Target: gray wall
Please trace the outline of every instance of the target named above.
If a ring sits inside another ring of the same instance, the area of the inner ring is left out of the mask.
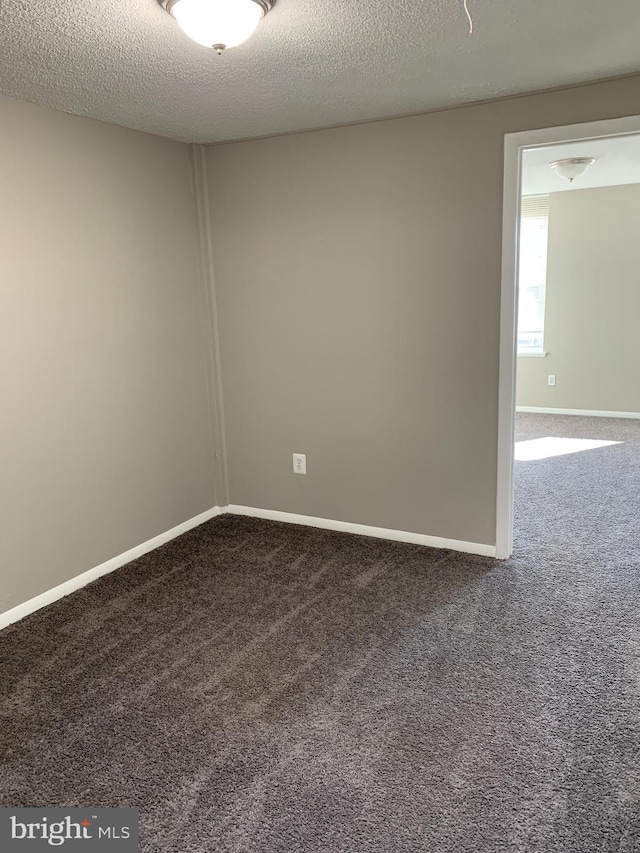
[[[231,502],[491,544],[495,542],[496,463],[503,152],[504,133],[638,113],[640,101],[640,78],[636,77],[427,115],[213,147],[208,156]],[[308,453],[308,476],[292,474],[291,452]]]
[[[518,405],[525,406],[631,412],[640,412],[640,356],[638,352],[640,305],[640,184],[554,193],[550,197],[547,289],[545,319],[545,347],[547,358],[518,358]],[[547,374],[556,374],[556,387],[548,387]]]
[[[212,444],[207,382],[208,339],[197,258],[189,146],[4,98],[0,102],[0,161],[2,168],[0,203],[1,271],[0,366],[2,473],[0,477],[0,611],[6,610],[198,514],[213,505]]]

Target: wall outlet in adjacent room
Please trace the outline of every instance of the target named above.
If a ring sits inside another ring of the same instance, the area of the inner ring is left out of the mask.
[[[556,386],[556,375],[554,374],[549,374],[548,377],[548,385],[551,386]]]
[[[306,474],[306,455],[299,453],[293,453],[293,469],[294,473],[299,474]]]

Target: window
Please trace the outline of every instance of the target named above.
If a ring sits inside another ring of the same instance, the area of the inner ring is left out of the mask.
[[[522,197],[520,228],[518,296],[518,329],[517,350],[519,355],[541,355],[544,351],[544,330],[547,260],[549,201],[548,194]]]

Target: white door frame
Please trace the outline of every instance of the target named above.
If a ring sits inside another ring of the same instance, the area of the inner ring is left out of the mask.
[[[496,556],[500,559],[507,559],[513,551],[513,472],[514,466],[517,322],[518,229],[521,182],[522,152],[526,149],[539,148],[560,143],[623,135],[640,132],[640,115],[615,119],[505,134],[504,159],[502,265],[498,416],[498,435]]]

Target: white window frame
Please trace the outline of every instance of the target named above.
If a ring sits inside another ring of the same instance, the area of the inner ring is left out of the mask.
[[[549,204],[549,194],[538,194],[521,198],[519,226],[519,238],[521,246],[525,246],[525,228],[533,226],[535,238],[538,242],[538,257],[531,260],[534,265],[538,260],[543,268],[538,267],[533,276],[533,285],[538,291],[537,297],[542,313],[539,323],[540,327],[531,325],[530,330],[518,328],[517,343],[517,357],[544,357],[545,315],[547,271]],[[521,254],[518,264],[518,306],[519,314],[523,309],[527,296],[524,290],[527,280],[527,271],[524,266]],[[521,339],[527,334],[533,339],[538,339],[537,345],[521,346]],[[540,243],[545,244],[540,252]]]

